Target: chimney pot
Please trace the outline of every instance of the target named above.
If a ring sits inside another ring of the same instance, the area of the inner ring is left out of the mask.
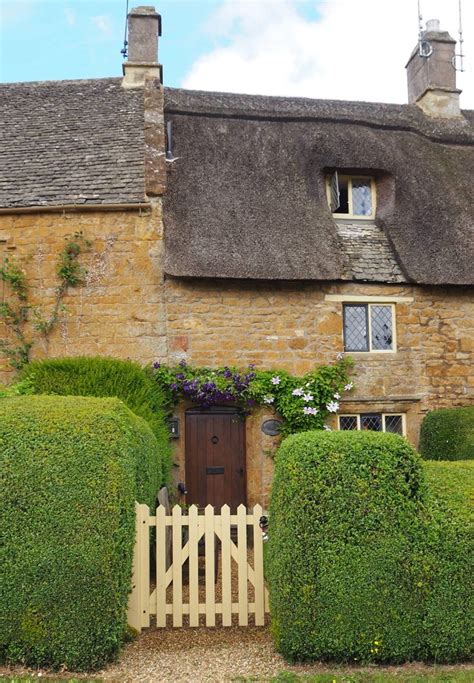
[[[440,32],[440,21],[437,19],[432,19],[427,21],[426,26],[426,31],[429,32]]]

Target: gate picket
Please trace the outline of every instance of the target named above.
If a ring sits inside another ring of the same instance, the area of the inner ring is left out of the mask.
[[[157,507],[155,516],[151,516],[148,506],[136,504],[136,538],[133,565],[132,591],[130,595],[128,611],[128,622],[139,632],[150,625],[150,615],[156,615],[156,627],[166,627],[168,614],[172,615],[172,627],[183,627],[183,615],[189,615],[189,625],[195,627],[200,624],[200,615],[204,615],[206,626],[216,626],[216,614],[221,616],[222,625],[228,627],[232,625],[232,614],[238,615],[238,622],[242,627],[249,624],[249,614],[254,614],[256,626],[264,625],[265,615],[268,611],[268,592],[264,584],[263,563],[263,541],[259,521],[262,514],[262,506],[256,505],[250,514],[242,504],[238,507],[237,514],[231,516],[229,506],[225,504],[217,514],[211,505],[207,506],[202,514],[195,505],[190,506],[187,514],[183,515],[180,507],[176,505],[169,516],[163,506]],[[156,525],[156,589],[150,594],[150,543],[149,528]],[[199,541],[203,537],[205,546],[204,555],[205,564],[204,587],[199,585]],[[172,540],[172,564],[167,568],[166,538],[170,527]],[[189,569],[188,592],[183,587],[183,566],[187,559]],[[249,563],[247,530],[249,526],[253,549],[253,568]],[[216,581],[220,582],[221,601],[216,603]],[[254,600],[250,599],[248,593],[249,581],[254,587]],[[232,584],[233,567],[236,571],[236,586]],[[237,537],[233,541],[232,529],[237,530]],[[220,563],[216,552],[220,548]],[[187,601],[183,601],[183,594],[187,596]],[[188,533],[182,534],[186,526]],[[188,541],[183,544],[186,535]]]

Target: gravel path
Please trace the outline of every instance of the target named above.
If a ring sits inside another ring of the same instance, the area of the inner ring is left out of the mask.
[[[2,676],[31,676],[44,680],[61,678],[61,682],[79,678],[81,682],[132,683],[226,683],[246,677],[256,682],[265,683],[282,671],[290,671],[303,674],[331,673],[337,681],[341,681],[341,675],[356,672],[389,672],[393,675],[404,673],[421,676],[427,673],[433,673],[433,667],[415,663],[398,667],[345,667],[327,664],[289,665],[275,652],[268,628],[246,627],[219,628],[182,628],[150,629],[124,648],[119,662],[102,671],[92,674],[76,674],[72,672],[57,674],[45,671],[40,672],[17,667],[10,669],[0,667],[0,682]],[[435,671],[474,671],[469,665],[438,666]]]
[[[221,628],[179,628],[151,629],[125,648],[118,663],[97,674],[98,678],[109,682],[132,683],[222,683],[235,680],[241,677],[248,677],[255,681],[265,682],[282,671],[291,671],[303,674],[330,672],[335,675],[350,671],[364,671],[359,669],[320,664],[304,665],[289,665],[275,650],[268,628],[256,627],[241,627]],[[372,667],[366,671],[385,671],[423,674],[433,672],[433,668],[420,664],[414,664],[401,667]],[[461,667],[438,667],[447,671]]]

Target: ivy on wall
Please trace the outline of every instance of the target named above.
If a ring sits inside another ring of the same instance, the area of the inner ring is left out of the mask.
[[[64,311],[64,300],[70,287],[75,287],[82,284],[86,271],[79,261],[80,254],[90,248],[91,244],[84,236],[81,231],[65,237],[65,248],[59,253],[56,271],[58,281],[52,310],[47,315],[39,306],[32,306],[28,301],[29,295],[26,275],[16,260],[5,258],[0,267],[0,281],[4,283],[3,291],[0,303],[0,316],[10,333],[10,340],[0,340],[0,351],[8,360],[12,368],[19,370],[29,362],[31,349],[35,342],[34,332],[48,346],[50,334],[58,322],[62,311]]]
[[[170,412],[181,400],[186,399],[205,408],[220,404],[232,404],[249,413],[256,405],[270,406],[284,419],[281,431],[282,436],[297,432],[314,429],[329,429],[324,423],[329,415],[339,410],[339,403],[344,393],[352,390],[353,386],[349,375],[352,364],[351,359],[340,354],[333,365],[320,365],[302,377],[294,376],[284,370],[260,370],[251,365],[245,372],[232,367],[211,368],[189,366],[182,360],[178,365],[168,366],[157,362],[153,364],[155,378],[165,395],[168,408]]]

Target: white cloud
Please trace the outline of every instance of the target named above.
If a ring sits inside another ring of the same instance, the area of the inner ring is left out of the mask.
[[[224,0],[209,19],[206,30],[216,41],[216,47],[210,52],[198,58],[183,81],[183,88],[323,98],[393,102],[406,102],[407,95],[405,65],[417,39],[417,0],[328,0],[324,2],[289,0]],[[474,43],[466,28],[474,26],[474,3],[463,1],[463,20],[465,36],[465,51],[471,59],[465,61],[466,72],[458,75],[458,86],[463,89],[461,106],[474,108],[474,81],[472,74]],[[424,21],[431,18],[440,18],[442,30],[448,30],[455,39],[458,30],[457,0],[421,0]],[[314,9],[320,16],[309,20],[301,11],[303,5]]]
[[[65,7],[67,8],[64,8],[64,14],[66,22],[69,26],[74,26],[76,23],[77,19],[74,10],[69,7]]]
[[[94,25],[104,37],[108,38],[113,35],[113,28],[112,24],[111,19],[108,15],[99,15],[91,18],[91,20]]]

